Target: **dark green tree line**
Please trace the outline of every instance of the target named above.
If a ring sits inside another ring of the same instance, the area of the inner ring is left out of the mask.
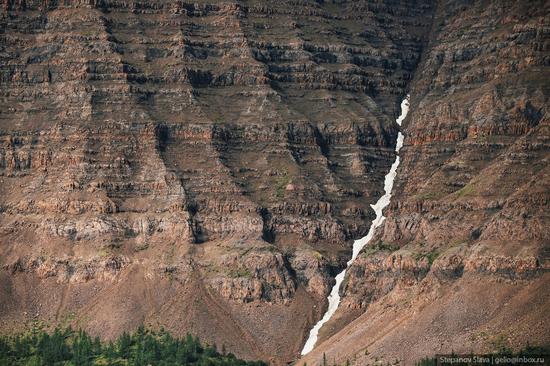
[[[103,342],[97,337],[93,338],[82,330],[77,331],[56,329],[51,333],[41,332],[21,335],[5,336],[0,336],[0,365],[27,366],[166,366],[186,365],[209,366],[267,366],[263,361],[246,361],[238,359],[232,354],[219,353],[214,346],[201,344],[198,338],[188,334],[182,338],[177,338],[162,330],[158,333],[146,330],[141,326],[134,334],[123,333],[115,341]]]

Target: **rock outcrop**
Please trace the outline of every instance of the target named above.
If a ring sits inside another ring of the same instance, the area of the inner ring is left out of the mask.
[[[325,353],[329,359],[341,363],[349,359],[360,365],[382,358],[386,363],[399,359],[407,365],[423,357],[446,352],[494,351],[498,339],[501,347],[520,348],[528,344],[548,345],[548,316],[541,310],[548,305],[549,233],[548,203],[550,198],[548,166],[550,147],[548,104],[548,3],[440,1],[435,12],[430,39],[411,85],[411,109],[404,123],[404,146],[400,153],[402,159],[384,226],[350,270],[342,294],[342,305],[334,320],[321,331],[324,342],[303,361],[313,363]]]
[[[281,363],[295,358],[308,328],[318,317],[336,269],[344,264],[351,250],[351,239],[365,235],[373,215],[369,206],[382,194],[383,177],[391,165],[398,126],[393,121],[427,40],[434,5],[428,0],[414,4],[356,1],[333,4],[309,1],[256,2],[228,1],[169,2],[163,1],[1,1],[0,50],[0,265],[0,330],[22,329],[30,321],[40,320],[49,326],[69,322],[106,338],[139,325],[162,326],[177,333],[192,332],[241,356]]]
[[[515,334],[510,345],[550,338],[543,310],[548,303],[548,132],[548,6],[545,2],[479,1],[228,1],[0,0],[0,332],[18,331],[39,322],[48,327],[71,324],[108,338],[141,325],[166,328],[177,334],[191,332],[244,358],[263,359],[279,365],[296,359],[310,327],[321,317],[334,276],[350,257],[352,240],[365,235],[374,216],[370,206],[383,194],[383,179],[393,161],[398,127],[394,121],[404,94],[411,93],[411,112],[404,124],[405,144],[386,224],[348,273],[342,292],[342,305],[333,323],[320,331],[323,342],[309,357],[315,362],[322,352],[341,363],[350,358],[361,364],[382,354],[402,359],[407,351],[414,359],[436,351],[455,351],[475,343],[486,349],[492,340],[480,335],[498,328],[507,318],[522,317],[522,325],[502,327]],[[470,330],[449,327],[444,337],[435,322],[460,321]],[[368,356],[364,351],[374,345],[379,351]]]

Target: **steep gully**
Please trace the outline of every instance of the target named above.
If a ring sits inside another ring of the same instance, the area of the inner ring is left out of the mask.
[[[323,316],[311,330],[308,338],[301,352],[304,356],[313,349],[317,341],[319,331],[324,324],[329,321],[336,311],[340,302],[340,298],[339,291],[347,270],[353,263],[356,258],[363,248],[367,245],[374,235],[376,229],[382,225],[385,219],[383,211],[390,203],[392,189],[400,161],[399,155],[397,155],[395,160],[389,172],[385,177],[384,184],[385,193],[375,204],[370,206],[374,209],[376,215],[366,236],[355,241],[353,245],[353,250],[351,259],[347,263],[346,268],[341,271],[335,278],[336,282],[331,291],[328,297],[329,307]],[[395,120],[400,127],[406,117],[409,109],[409,95],[401,102],[401,115]],[[403,146],[404,135],[399,131],[395,150],[397,154]]]

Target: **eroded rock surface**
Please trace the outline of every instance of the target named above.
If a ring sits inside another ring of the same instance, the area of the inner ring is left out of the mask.
[[[398,103],[410,92],[412,109],[404,124],[405,144],[386,224],[350,269],[342,290],[342,305],[333,322],[320,331],[322,344],[305,360],[314,365],[325,351],[330,361],[366,363],[379,355],[406,361],[430,354],[476,346],[486,351],[501,331],[513,334],[507,342],[512,346],[549,339],[548,328],[548,208],[548,5],[543,1],[273,1],[38,1],[0,0],[0,331],[15,331],[40,321],[47,326],[72,324],[108,338],[143,324],[183,334],[189,332],[245,358],[264,359],[278,365],[296,359],[311,326],[321,317],[334,275],[350,257],[351,241],[366,234],[373,216],[370,206],[383,193],[383,179],[395,157]]]
[[[529,344],[548,344],[550,320],[543,310],[549,303],[548,281],[550,236],[547,228],[550,224],[548,205],[550,197],[549,159],[550,155],[548,72],[549,23],[547,3],[440,1],[435,12],[430,40],[411,84],[411,108],[404,126],[405,140],[391,202],[384,226],[350,269],[341,293],[342,304],[334,320],[321,331],[325,341],[303,361],[309,364],[321,359],[323,353],[339,362],[351,360],[358,364],[366,364],[378,358],[390,363],[396,359],[409,364],[425,356],[447,352],[494,351],[499,345],[517,349]]]
[[[243,357],[285,362],[296,357],[310,325],[319,317],[336,268],[341,267],[351,252],[351,240],[367,233],[373,214],[369,206],[382,194],[383,179],[393,160],[397,126],[393,121],[427,40],[434,5],[429,1],[399,3],[284,1],[277,2],[55,1],[2,1],[1,6],[0,190],[1,330],[22,329],[29,321],[40,320],[49,325],[71,323],[107,338],[141,324],[194,333]]]

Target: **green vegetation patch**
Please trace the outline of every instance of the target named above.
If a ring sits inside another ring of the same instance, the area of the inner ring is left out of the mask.
[[[252,275],[250,271],[246,268],[239,268],[235,269],[232,269],[228,272],[230,277],[235,278],[239,278],[244,277],[248,278],[252,277]]]
[[[149,248],[149,243],[145,242],[146,243],[139,244],[135,246],[134,251],[137,252],[145,250]]]
[[[398,250],[401,248],[397,245],[383,242],[379,242],[375,244],[376,245],[366,247],[361,253],[362,256],[368,256],[374,254],[378,252],[385,251],[393,252]]]
[[[436,250],[433,250],[427,254],[426,257],[428,259],[428,263],[430,267],[431,267],[436,258],[440,255],[439,254]]]
[[[475,192],[475,188],[473,184],[469,183],[462,188],[456,192],[457,197],[461,198],[473,195]]]
[[[437,258],[440,254],[436,249],[432,249],[430,252],[424,253],[414,253],[413,258],[417,261],[418,261],[424,258],[427,258],[429,266],[430,267],[431,267],[433,263]]]
[[[202,345],[198,339],[188,334],[185,338],[175,338],[163,330],[158,333],[146,330],[141,326],[134,334],[123,333],[116,341],[103,342],[97,337],[93,338],[83,331],[75,332],[69,328],[65,330],[55,329],[53,333],[39,332],[32,332],[22,335],[0,336],[0,365],[25,366],[143,366],[151,365],[160,366],[188,365],[207,366],[267,366],[263,361],[246,361],[238,359],[231,353],[226,353],[223,347],[221,353],[217,351],[216,346]]]
[[[420,201],[428,201],[437,200],[445,196],[445,192],[441,191],[437,191],[439,192],[424,192],[414,195],[414,199]]]
[[[284,196],[286,188],[290,181],[290,179],[286,170],[281,171],[283,174],[277,177],[276,186],[276,196],[279,200],[280,199],[284,198]]]

